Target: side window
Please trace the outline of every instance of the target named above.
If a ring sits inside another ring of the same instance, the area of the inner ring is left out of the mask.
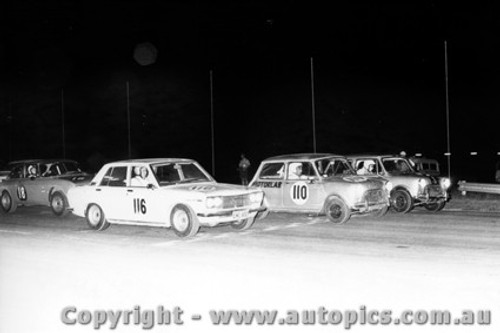
[[[316,174],[313,166],[312,163],[308,162],[291,162],[288,166],[288,179],[307,179],[311,177],[316,177]]]
[[[37,177],[39,174],[38,170],[38,166],[35,164],[29,164],[27,168],[27,177]]]
[[[269,163],[264,165],[263,165],[262,169],[260,173],[259,178],[266,179],[283,179],[284,177],[284,163]]]
[[[359,175],[371,175],[376,174],[380,172],[380,166],[377,160],[373,159],[363,159],[357,161],[355,166],[356,172]]]
[[[15,165],[11,170],[9,177],[10,179],[14,179],[23,178],[23,165]]]
[[[313,165],[309,162],[304,162],[306,163],[302,163],[303,168],[302,175],[306,176],[307,177],[315,177],[316,175]]]
[[[125,187],[126,183],[127,167],[116,167],[108,169],[108,170],[106,174],[103,178],[100,184],[101,186],[120,187]]]

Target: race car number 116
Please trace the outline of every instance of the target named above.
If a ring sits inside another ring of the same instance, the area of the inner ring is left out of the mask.
[[[141,214],[139,213],[146,214],[147,211],[145,199],[135,198],[133,200],[134,209],[134,213],[137,214]]]

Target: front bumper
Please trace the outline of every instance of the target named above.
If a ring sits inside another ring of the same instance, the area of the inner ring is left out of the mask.
[[[225,223],[237,221],[249,218],[261,218],[265,217],[267,209],[265,206],[261,206],[257,208],[245,209],[246,208],[228,210],[211,212],[209,213],[197,213],[197,217],[200,225],[209,226],[214,226]]]
[[[424,189],[415,199],[415,204],[419,204],[421,205],[426,204],[430,204],[443,201],[449,201],[450,197],[447,191],[438,185],[427,185]]]
[[[357,204],[352,207],[351,212],[353,214],[364,214],[376,211],[378,211],[386,207],[389,207],[390,204],[388,200],[387,202],[375,203],[371,203],[369,204],[368,202],[362,203]]]

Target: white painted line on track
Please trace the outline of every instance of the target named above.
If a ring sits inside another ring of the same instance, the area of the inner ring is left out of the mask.
[[[262,230],[265,231],[273,231],[281,229],[280,227],[276,226],[271,226],[273,227],[268,227]]]
[[[176,245],[184,243],[182,242],[184,241],[177,240],[174,240],[170,241],[164,242],[152,244],[152,246],[159,247],[167,247]]]
[[[221,234],[213,236],[214,239],[218,239],[227,238],[231,235],[233,234],[225,233],[223,234]]]
[[[29,235],[33,233],[24,231],[8,230],[1,230],[0,228],[0,232],[7,233],[11,233],[18,234]]]

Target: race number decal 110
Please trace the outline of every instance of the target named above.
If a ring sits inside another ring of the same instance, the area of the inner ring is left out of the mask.
[[[298,205],[302,205],[307,202],[307,201],[309,197],[309,189],[307,183],[301,181],[293,184],[290,190],[290,196],[293,202]]]

